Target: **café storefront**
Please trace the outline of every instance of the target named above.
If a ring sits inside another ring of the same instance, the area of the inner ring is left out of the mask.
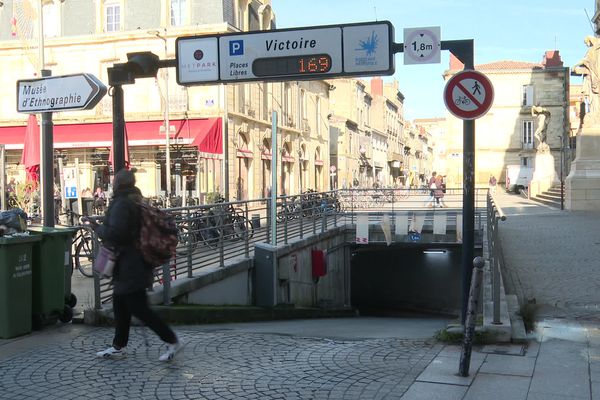
[[[171,174],[167,176],[165,147],[166,139],[162,120],[136,121],[126,122],[126,137],[128,150],[126,160],[130,166],[137,169],[136,177],[140,188],[146,197],[166,195],[167,179],[171,179],[171,186],[173,193],[182,197],[184,189],[186,198],[196,198],[201,201],[206,193],[218,190],[221,181],[222,149],[222,118],[217,118],[171,120],[170,150]],[[60,167],[77,167],[79,193],[87,188],[93,189],[99,187],[106,191],[110,189],[112,132],[112,123],[98,123],[53,125],[55,177],[56,183],[60,183]],[[6,169],[8,179],[14,177],[16,181],[25,181],[25,169],[19,164],[23,150],[26,125],[0,127],[0,144],[4,144],[6,149]]]

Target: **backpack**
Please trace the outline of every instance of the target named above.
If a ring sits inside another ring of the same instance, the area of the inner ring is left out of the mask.
[[[178,230],[173,216],[158,208],[144,203],[139,204],[141,216],[140,231],[138,246],[142,254],[145,261],[153,267],[162,265],[168,262],[175,252],[178,241]]]

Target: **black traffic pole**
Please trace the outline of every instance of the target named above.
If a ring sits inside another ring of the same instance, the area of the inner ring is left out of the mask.
[[[115,64],[107,69],[111,94],[113,98],[112,110],[113,112],[113,173],[117,172],[125,167],[125,127],[124,104],[124,97],[122,85],[127,84],[134,84],[136,78],[156,77],[159,68],[175,67],[177,64],[176,60],[159,60],[159,57],[150,52],[139,52],[137,53],[127,53],[128,62]]]
[[[463,218],[462,225],[463,239],[461,264],[462,278],[462,294],[461,323],[465,324],[469,295],[470,285],[472,273],[472,263],[474,251],[475,199],[475,181],[474,177],[475,169],[475,120],[463,120]],[[471,38],[470,40],[441,41],[441,50],[448,50],[464,64],[464,70],[474,70],[474,42]]]
[[[43,226],[48,227],[55,227],[54,192],[54,179],[53,146],[53,121],[52,112],[43,112],[41,115],[41,129],[42,135],[40,143],[42,150],[42,156],[41,163],[42,167],[41,186],[41,191],[43,202],[43,208],[42,212]],[[42,77],[46,77],[51,76],[51,70],[42,69],[41,72]]]
[[[475,197],[475,184],[474,180],[475,162],[475,122],[472,120],[463,120],[463,218],[462,225],[463,239],[461,264],[462,278],[462,290],[461,323],[464,324],[466,317],[472,271],[472,263],[474,251]],[[464,64],[464,70],[474,70],[474,42],[472,38],[466,40],[457,40],[441,41],[441,50],[448,50]],[[403,52],[404,47],[403,43],[391,43],[391,51],[394,53]]]
[[[124,98],[122,85],[114,85],[112,89],[113,105],[112,103],[113,117],[113,171],[115,174],[123,168],[125,167],[125,142],[124,138],[125,132],[124,103]]]

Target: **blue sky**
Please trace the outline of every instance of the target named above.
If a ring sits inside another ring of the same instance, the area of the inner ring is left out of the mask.
[[[541,62],[546,50],[558,49],[565,66],[572,66],[583,57],[587,49],[583,41],[586,35],[593,34],[587,15],[591,18],[594,13],[594,0],[271,0],[276,16],[277,28],[284,28],[381,20],[389,20],[395,28],[395,42],[403,43],[403,28],[440,26],[442,40],[475,39],[475,65],[502,60]],[[399,82],[401,90],[405,97],[405,119],[437,117],[446,115],[442,96],[444,85],[442,74],[448,68],[449,52],[442,51],[441,64],[403,65],[403,53],[395,55],[396,72],[394,76]],[[572,83],[580,83],[580,77],[572,77]]]

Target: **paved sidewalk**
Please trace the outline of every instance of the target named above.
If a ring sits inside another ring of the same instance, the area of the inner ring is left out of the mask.
[[[112,329],[70,324],[47,329],[20,338],[0,341],[0,399],[52,400],[81,399],[349,399],[399,399],[444,347],[431,339],[432,335],[448,323],[445,319],[377,318],[349,318],[175,327],[186,345],[171,363],[162,363],[157,360],[164,347],[156,337],[145,328],[135,327],[128,348],[128,356],[122,360],[97,359],[94,354],[108,345],[112,337]],[[144,343],[144,333],[149,341],[148,348]]]
[[[156,360],[163,348],[156,337],[144,328],[134,327],[127,358],[119,361],[95,359],[94,352],[109,345],[113,329],[71,325],[57,326],[19,338],[0,341],[0,399],[7,399],[309,399],[426,399],[579,400],[600,398],[600,291],[596,290],[598,260],[600,256],[599,212],[568,212],[537,205],[520,197],[499,193],[498,200],[508,217],[500,226],[507,266],[506,289],[538,304],[537,327],[527,344],[477,346],[473,348],[469,377],[458,377],[460,346],[439,344],[432,339],[435,332],[447,325],[448,320],[429,318],[363,318],[265,322],[176,327],[187,345],[172,363],[161,363]],[[148,348],[144,342],[144,332],[149,342]]]

